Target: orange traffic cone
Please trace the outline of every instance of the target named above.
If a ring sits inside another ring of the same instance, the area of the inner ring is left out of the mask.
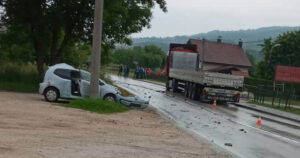
[[[262,126],[262,120],[260,116],[259,117],[256,123],[257,126],[260,127]]]
[[[217,107],[216,98],[213,102],[212,107],[213,109],[217,109]]]

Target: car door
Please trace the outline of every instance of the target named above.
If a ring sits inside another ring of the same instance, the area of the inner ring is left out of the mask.
[[[105,83],[100,80],[99,81],[100,94],[100,98],[103,99],[104,95],[108,92],[106,92]]]
[[[76,98],[78,97],[82,97],[81,82],[81,75],[80,71],[74,70],[72,70],[71,73],[71,92],[72,96],[76,97]]]
[[[83,97],[87,97],[89,96],[90,86],[91,74],[89,72],[82,70],[80,70],[81,76],[81,84],[80,86],[82,94]]]
[[[60,97],[64,98],[68,98],[71,97],[71,88],[70,90],[71,84],[71,76],[70,74],[71,70],[67,69],[56,69],[54,72],[54,73],[56,76],[53,80],[54,83],[53,83],[55,87],[59,89],[60,95]]]
[[[88,72],[84,70],[80,70],[81,74],[81,88],[82,96],[85,97],[89,97],[90,92],[90,88],[91,74]],[[99,84],[100,92],[99,98],[103,98],[104,94],[106,94],[106,93],[105,89],[101,89],[100,87],[104,87],[105,86],[105,82],[104,84],[101,80],[99,80]]]

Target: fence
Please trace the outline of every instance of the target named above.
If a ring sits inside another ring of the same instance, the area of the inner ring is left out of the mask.
[[[300,84],[291,83],[277,82],[269,80],[266,80],[254,78],[245,78],[244,90],[253,95],[253,100],[260,103],[264,103],[281,106],[281,105],[285,105],[285,107],[290,107],[291,104],[300,104],[300,100],[299,102],[300,96],[299,97],[300,90]],[[248,99],[250,99],[249,96],[248,94]]]

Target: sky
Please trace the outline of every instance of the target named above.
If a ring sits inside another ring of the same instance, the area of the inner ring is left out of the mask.
[[[168,13],[164,13],[157,6],[153,10],[153,18],[151,22],[151,29],[144,28],[142,32],[133,34],[132,37],[163,37],[181,35],[190,35],[200,33],[204,33],[215,30],[220,30],[224,31],[229,30],[252,29],[271,26],[300,26],[300,0],[167,0]]]

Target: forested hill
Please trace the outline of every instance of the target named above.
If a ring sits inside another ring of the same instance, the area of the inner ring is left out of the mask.
[[[261,48],[258,44],[261,44],[263,40],[270,37],[275,38],[279,35],[283,33],[288,31],[299,30],[300,26],[298,27],[267,27],[256,29],[243,30],[233,31],[221,31],[217,30],[206,33],[201,33],[189,36],[182,36],[166,37],[162,38],[158,37],[134,38],[132,39],[133,41],[133,46],[137,46],[154,45],[158,46],[167,52],[169,43],[175,42],[178,43],[186,43],[188,39],[200,39],[204,38],[208,40],[217,40],[218,36],[222,36],[223,42],[230,43],[238,43],[239,39],[242,39],[244,42],[244,47],[246,51],[253,55],[259,60],[263,57],[262,56],[259,52]]]

